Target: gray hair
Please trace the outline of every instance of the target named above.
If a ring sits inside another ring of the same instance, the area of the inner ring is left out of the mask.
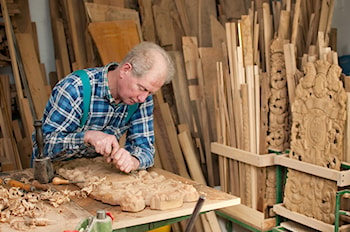
[[[137,77],[142,77],[146,73],[151,70],[155,62],[154,54],[160,54],[163,58],[167,65],[167,71],[165,79],[165,84],[169,83],[173,77],[175,73],[175,68],[172,59],[169,55],[163,48],[156,44],[151,42],[142,42],[137,45],[131,49],[121,62],[120,65],[122,65],[129,62],[132,66],[133,75]]]

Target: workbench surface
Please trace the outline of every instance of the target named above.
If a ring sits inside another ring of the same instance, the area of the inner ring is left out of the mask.
[[[90,216],[95,216],[97,210],[104,210],[111,213],[114,218],[113,225],[113,229],[127,228],[128,227],[147,224],[164,220],[177,218],[192,214],[192,213],[197,202],[184,203],[182,207],[168,210],[152,210],[147,207],[142,211],[135,213],[121,211],[120,206],[114,206],[100,202],[91,198],[83,198],[71,197],[72,201],[62,205],[56,209],[51,207],[46,218],[54,220],[50,225],[43,227],[36,227],[34,231],[57,231],[72,230],[84,219]],[[168,178],[180,181],[184,183],[193,185],[198,191],[202,195],[206,198],[200,212],[210,211],[240,204],[240,198],[234,196],[207,186],[200,184],[196,182],[157,168],[151,168],[150,171],[154,171]],[[69,185],[57,185],[53,187],[57,190],[62,190],[66,189],[73,190],[78,190],[77,186],[71,184]],[[11,231],[8,224],[0,223],[0,231]]]

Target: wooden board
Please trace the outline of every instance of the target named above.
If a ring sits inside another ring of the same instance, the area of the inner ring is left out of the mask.
[[[34,41],[31,35],[27,33],[17,33],[16,36],[18,42],[20,54],[21,54],[24,70],[26,75],[27,81],[34,107],[35,113],[35,118],[41,118],[46,104],[48,100],[47,85],[44,81],[43,72],[42,74],[39,59],[37,53],[34,48]]]
[[[106,21],[127,20],[133,20],[137,26],[139,34],[139,38],[141,42],[142,41],[142,37],[140,21],[139,14],[136,10],[112,6],[108,5],[100,4],[85,2],[85,6],[91,22]]]
[[[107,64],[111,62],[120,62],[124,57],[130,49],[140,42],[137,28],[135,22],[131,20],[121,20],[119,21],[93,22],[89,24],[88,29],[91,34],[94,41],[99,52],[103,64]]]

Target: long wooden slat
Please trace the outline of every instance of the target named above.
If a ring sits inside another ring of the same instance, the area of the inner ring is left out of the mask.
[[[206,181],[201,171],[199,162],[195,155],[193,145],[191,142],[191,138],[189,132],[190,131],[184,131],[177,135],[178,136],[181,146],[184,152],[184,155],[186,159],[191,176],[192,179],[202,184],[207,185]],[[221,230],[218,221],[214,212],[209,212],[206,214],[201,216],[202,221],[204,229],[204,231],[213,231],[211,232],[219,231]]]
[[[186,168],[185,162],[182,153],[179,143],[175,126],[169,107],[168,103],[162,103],[158,106],[160,107],[161,114],[165,123],[166,128],[168,135],[170,139],[170,145],[174,153],[175,161],[177,165],[179,172],[180,175],[184,177],[189,178]]]
[[[85,39],[84,39],[87,34],[85,19],[85,9],[82,1],[76,0],[65,0],[65,4],[68,16],[68,25],[72,40],[75,58],[75,61],[73,70],[82,69],[87,67],[87,49],[85,45]]]
[[[19,50],[21,55],[29,89],[33,102],[35,113],[34,118],[41,118],[46,104],[48,100],[48,95],[46,86],[48,85],[42,81],[45,79],[42,77],[42,73],[40,69],[40,65],[39,60],[33,46],[34,42],[30,34],[24,33],[17,33],[16,36],[18,42]]]
[[[165,123],[161,113],[159,104],[160,104],[158,97],[154,97],[154,124],[155,136],[155,140],[157,151],[157,155],[159,155],[160,159],[163,169],[176,174],[179,174],[179,170],[176,162],[174,152],[171,146],[169,146],[170,142],[170,138],[167,132]]]
[[[142,23],[142,27],[141,27],[143,38],[145,41],[156,42],[156,37],[155,24],[153,18],[152,4],[152,0],[142,0],[144,1],[139,1],[139,7],[142,20],[141,25]]]
[[[5,138],[4,142],[8,142],[5,145],[5,150],[7,158],[12,161],[16,169],[21,170],[22,166],[15,139],[13,133],[12,120],[11,122],[10,116],[11,112],[6,103],[2,82],[0,80],[0,104],[1,108],[0,119],[1,132],[4,134]]]
[[[183,56],[180,52],[174,51],[170,51],[169,53],[174,61],[176,69],[176,77],[172,81],[172,86],[174,90],[174,96],[176,100],[176,106],[179,118],[179,122],[182,124],[183,123],[188,125],[191,131],[191,134],[195,132],[193,124],[193,111],[191,105],[188,86],[187,85],[187,81]]]

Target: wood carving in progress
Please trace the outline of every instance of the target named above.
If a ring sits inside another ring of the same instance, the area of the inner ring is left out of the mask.
[[[120,205],[123,211],[138,212],[143,210],[147,206],[155,210],[163,210],[177,208],[182,206],[184,202],[193,202],[198,200],[199,194],[192,185],[183,183],[172,179],[168,179],[163,176],[153,171],[141,170],[133,174],[124,174],[111,165],[106,163],[103,157],[99,157],[92,159],[85,159],[85,158],[57,163],[56,172],[65,178],[74,181],[85,181],[76,185],[82,188],[92,187],[89,196],[95,199],[111,205]]]
[[[347,96],[340,80],[341,69],[338,65],[329,63],[323,60],[319,60],[314,63],[310,62],[305,65],[304,70],[305,76],[301,79],[299,84],[296,89],[296,96],[294,104],[292,106],[292,123],[291,146],[290,158],[332,169],[339,170],[343,156],[343,147],[344,131],[346,115],[346,104]],[[286,185],[284,201],[286,208],[331,224],[334,222],[335,198],[337,187],[336,182],[289,169]]]

